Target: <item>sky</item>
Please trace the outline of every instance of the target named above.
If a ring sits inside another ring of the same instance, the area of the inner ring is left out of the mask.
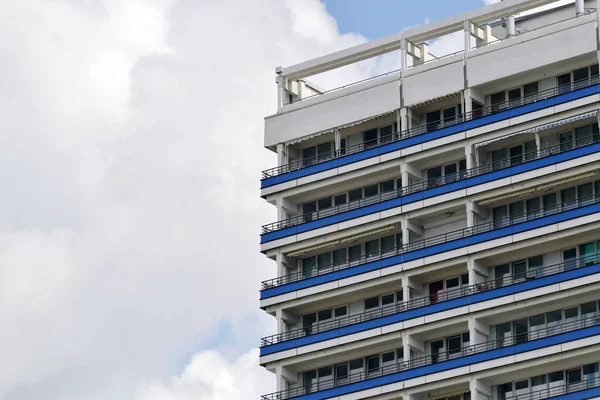
[[[216,400],[251,399],[274,390],[275,378],[257,365],[259,338],[275,333],[275,320],[258,309],[259,282],[275,276],[275,264],[259,253],[259,226],[275,220],[275,210],[259,197],[260,171],[276,165],[276,156],[262,147],[264,117],[276,112],[275,66],[293,64],[458,12],[448,7],[446,0],[406,1],[355,1],[327,0],[326,4],[313,0],[0,0],[0,185],[3,189],[0,221],[0,400]],[[319,78],[325,86],[342,84],[392,70],[399,58],[381,57]],[[429,47],[436,56],[455,51],[462,43],[462,35],[442,38]],[[460,7],[475,8],[484,1],[467,0]],[[367,15],[359,24],[355,15]],[[388,15],[399,15],[393,24]]]

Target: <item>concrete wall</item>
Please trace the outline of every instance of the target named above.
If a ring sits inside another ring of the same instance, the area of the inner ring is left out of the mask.
[[[467,78],[470,86],[475,86],[557,62],[596,51],[596,15],[595,14],[575,19],[512,38],[497,44],[477,49],[468,54],[467,67]]]

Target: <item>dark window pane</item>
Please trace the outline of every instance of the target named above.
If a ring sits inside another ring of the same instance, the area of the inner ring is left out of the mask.
[[[394,299],[394,294],[389,294],[381,297],[381,302],[382,306],[389,305],[387,304],[392,304],[395,302]]]
[[[342,378],[344,378],[348,376],[348,364],[346,363],[338,365],[335,368],[335,377],[339,379]]]
[[[530,317],[530,326],[533,327],[543,325],[545,324],[545,315],[543,314],[539,314],[541,315],[538,315]]]
[[[563,371],[558,371],[549,374],[549,382],[555,382],[562,381],[563,379]]]
[[[380,362],[379,356],[375,356],[367,359],[367,370],[371,371],[379,368]]]
[[[334,313],[335,317],[341,317],[347,315],[347,308],[346,306],[342,306],[342,307],[335,308]]]
[[[339,205],[344,204],[347,202],[347,196],[345,193],[340,195],[335,196],[334,201],[335,201],[335,205]]]
[[[547,384],[546,383],[546,375],[542,375],[535,377],[531,378],[531,383],[532,387],[543,385]]]
[[[389,362],[393,362],[395,358],[394,356],[394,352],[390,352],[382,354],[382,362],[385,363]]]
[[[528,388],[529,387],[529,383],[528,380],[524,380],[516,382],[515,383],[515,390],[519,390]]]
[[[349,192],[349,201],[354,201],[362,198],[362,188],[358,189],[356,189]]]
[[[365,252],[367,256],[377,254],[379,251],[379,241],[380,240],[376,239],[365,243]]]
[[[598,76],[599,74],[599,65],[597,64],[590,66],[590,72],[592,77],[594,76]]]
[[[390,181],[381,182],[380,185],[380,192],[383,193],[394,191],[394,181],[392,180],[388,180]]]
[[[378,184],[373,184],[375,185],[366,186],[364,189],[364,196],[367,197],[373,196],[378,194],[378,190],[379,188]]]
[[[318,208],[319,210],[323,210],[331,207],[332,205],[332,201],[331,197],[326,197],[328,198],[325,198],[318,200]]]
[[[397,359],[400,360],[404,358],[404,349],[402,348],[400,348],[396,350],[397,355]]]
[[[354,359],[356,360],[352,360],[349,362],[350,370],[352,370],[359,369],[363,367],[363,359]]]
[[[303,204],[303,214],[315,212],[316,210],[317,205],[315,201],[311,202]]]
[[[381,238],[381,250],[383,251],[391,249],[393,249],[395,245],[395,239],[394,235],[390,235],[392,236],[389,236]]]
[[[596,302],[590,302],[581,305],[581,311],[582,315],[594,313],[596,312],[596,308],[597,306]]]
[[[538,83],[539,82],[534,82],[524,86],[524,94],[525,96],[529,96],[537,94],[539,90]]]
[[[364,143],[369,147],[377,144],[377,129],[370,129],[372,130],[365,131],[364,134]]]
[[[355,260],[361,257],[361,245],[356,245],[349,248],[349,257],[351,260]]]
[[[503,91],[501,92],[495,93],[491,95],[491,103],[492,105],[496,105],[500,103],[502,103],[506,101],[505,92]]]
[[[330,366],[326,366],[328,367],[319,368],[318,370],[318,374],[319,378],[327,377],[332,375],[332,367]]]
[[[447,345],[448,353],[452,354],[455,353],[460,352],[461,344],[461,338],[460,336],[456,336],[447,339]]]
[[[575,82],[580,81],[589,77],[589,71],[587,67],[573,71],[573,78]]]
[[[330,266],[332,262],[331,253],[327,252],[329,253],[325,253],[318,255],[317,260],[319,269]]]
[[[379,306],[379,296],[371,298],[365,300],[365,309],[368,309],[375,308]]]
[[[330,309],[326,309],[328,310],[323,310],[318,312],[318,319],[319,321],[323,321],[328,320],[332,318],[332,310]]]
[[[341,264],[341,263],[345,262],[346,258],[346,250],[345,248],[343,249],[339,249],[334,251],[333,254],[333,262],[337,264]]]

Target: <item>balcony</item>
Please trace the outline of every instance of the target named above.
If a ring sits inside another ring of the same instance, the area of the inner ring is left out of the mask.
[[[287,181],[312,174],[411,146],[466,130],[496,122],[506,118],[517,116],[565,102],[584,97],[597,92],[596,86],[600,81],[599,76],[593,76],[589,78],[541,91],[535,94],[520,97],[496,104],[490,105],[468,113],[462,113],[451,119],[446,119],[426,124],[382,137],[375,142],[362,143],[340,150],[336,150],[310,158],[297,161],[263,171],[261,187],[264,188]]]
[[[422,316],[455,308],[467,303],[471,304],[520,292],[571,279],[596,273],[600,271],[600,254],[594,254],[577,259],[538,268],[522,273],[476,283],[472,285],[415,298],[403,303],[399,303],[339,319],[316,324],[306,328],[296,329],[270,336],[261,339],[261,356],[341,336]],[[511,291],[500,290],[495,289],[511,287]],[[557,276],[570,271],[577,271],[563,276]],[[412,310],[416,312],[406,313]]]
[[[593,393],[586,393],[584,397],[577,397],[580,398],[594,398],[600,395],[600,377],[596,377],[591,379],[587,379],[574,383],[570,383],[541,390],[502,398],[502,400],[538,400],[551,398],[568,395],[574,393],[596,389]]]
[[[462,247],[537,228],[599,211],[600,195],[594,195],[575,199],[571,202],[560,204],[547,208],[541,208],[512,216],[501,221],[491,221],[424,239],[419,240],[380,252],[350,259],[324,267],[301,271],[262,282],[261,299],[270,297],[354,275],[389,266]]]
[[[554,144],[535,151],[489,163],[467,170],[405,186],[400,190],[396,190],[364,198],[315,212],[303,214],[262,226],[261,243],[335,223],[395,207],[464,188],[486,183],[507,176],[525,172],[568,159],[560,155],[576,149],[580,149],[600,142],[600,133],[594,134],[564,143]],[[500,176],[489,173],[501,170],[506,172]],[[351,211],[355,212],[334,219],[330,218]],[[311,223],[315,227],[307,226],[300,228],[301,225]],[[545,159],[543,163],[533,161]],[[581,156],[573,154],[573,158]],[[423,192],[418,195],[413,194]]]
[[[338,379],[333,379],[312,384],[304,385],[291,389],[261,396],[263,400],[282,400],[302,397],[309,394],[319,394],[309,399],[325,399],[374,387],[427,375],[463,366],[487,361],[514,354],[542,348],[569,340],[574,340],[600,334],[600,322],[597,316],[589,318],[582,318],[551,327],[520,333],[516,335],[472,345],[449,351],[417,358],[372,370],[349,375],[344,377],[343,383]],[[579,330],[579,335],[568,334]]]

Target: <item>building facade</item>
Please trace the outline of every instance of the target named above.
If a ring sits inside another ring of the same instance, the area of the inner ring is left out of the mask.
[[[297,65],[277,69],[278,111],[265,119],[265,146],[278,154],[278,166],[262,172],[261,196],[277,208],[277,221],[262,227],[261,251],[278,265],[275,277],[262,283],[259,306],[277,320],[277,332],[261,341],[260,364],[275,374],[277,392],[263,395],[263,400],[371,399],[375,400],[600,398],[600,137],[598,125],[600,102],[598,0],[587,0],[538,12],[536,8],[554,3],[547,0],[507,0],[467,13],[405,31]],[[306,78],[382,55],[398,57],[401,69],[332,90],[323,90]],[[431,54],[426,43],[449,34],[464,37],[464,50],[452,55]]]

